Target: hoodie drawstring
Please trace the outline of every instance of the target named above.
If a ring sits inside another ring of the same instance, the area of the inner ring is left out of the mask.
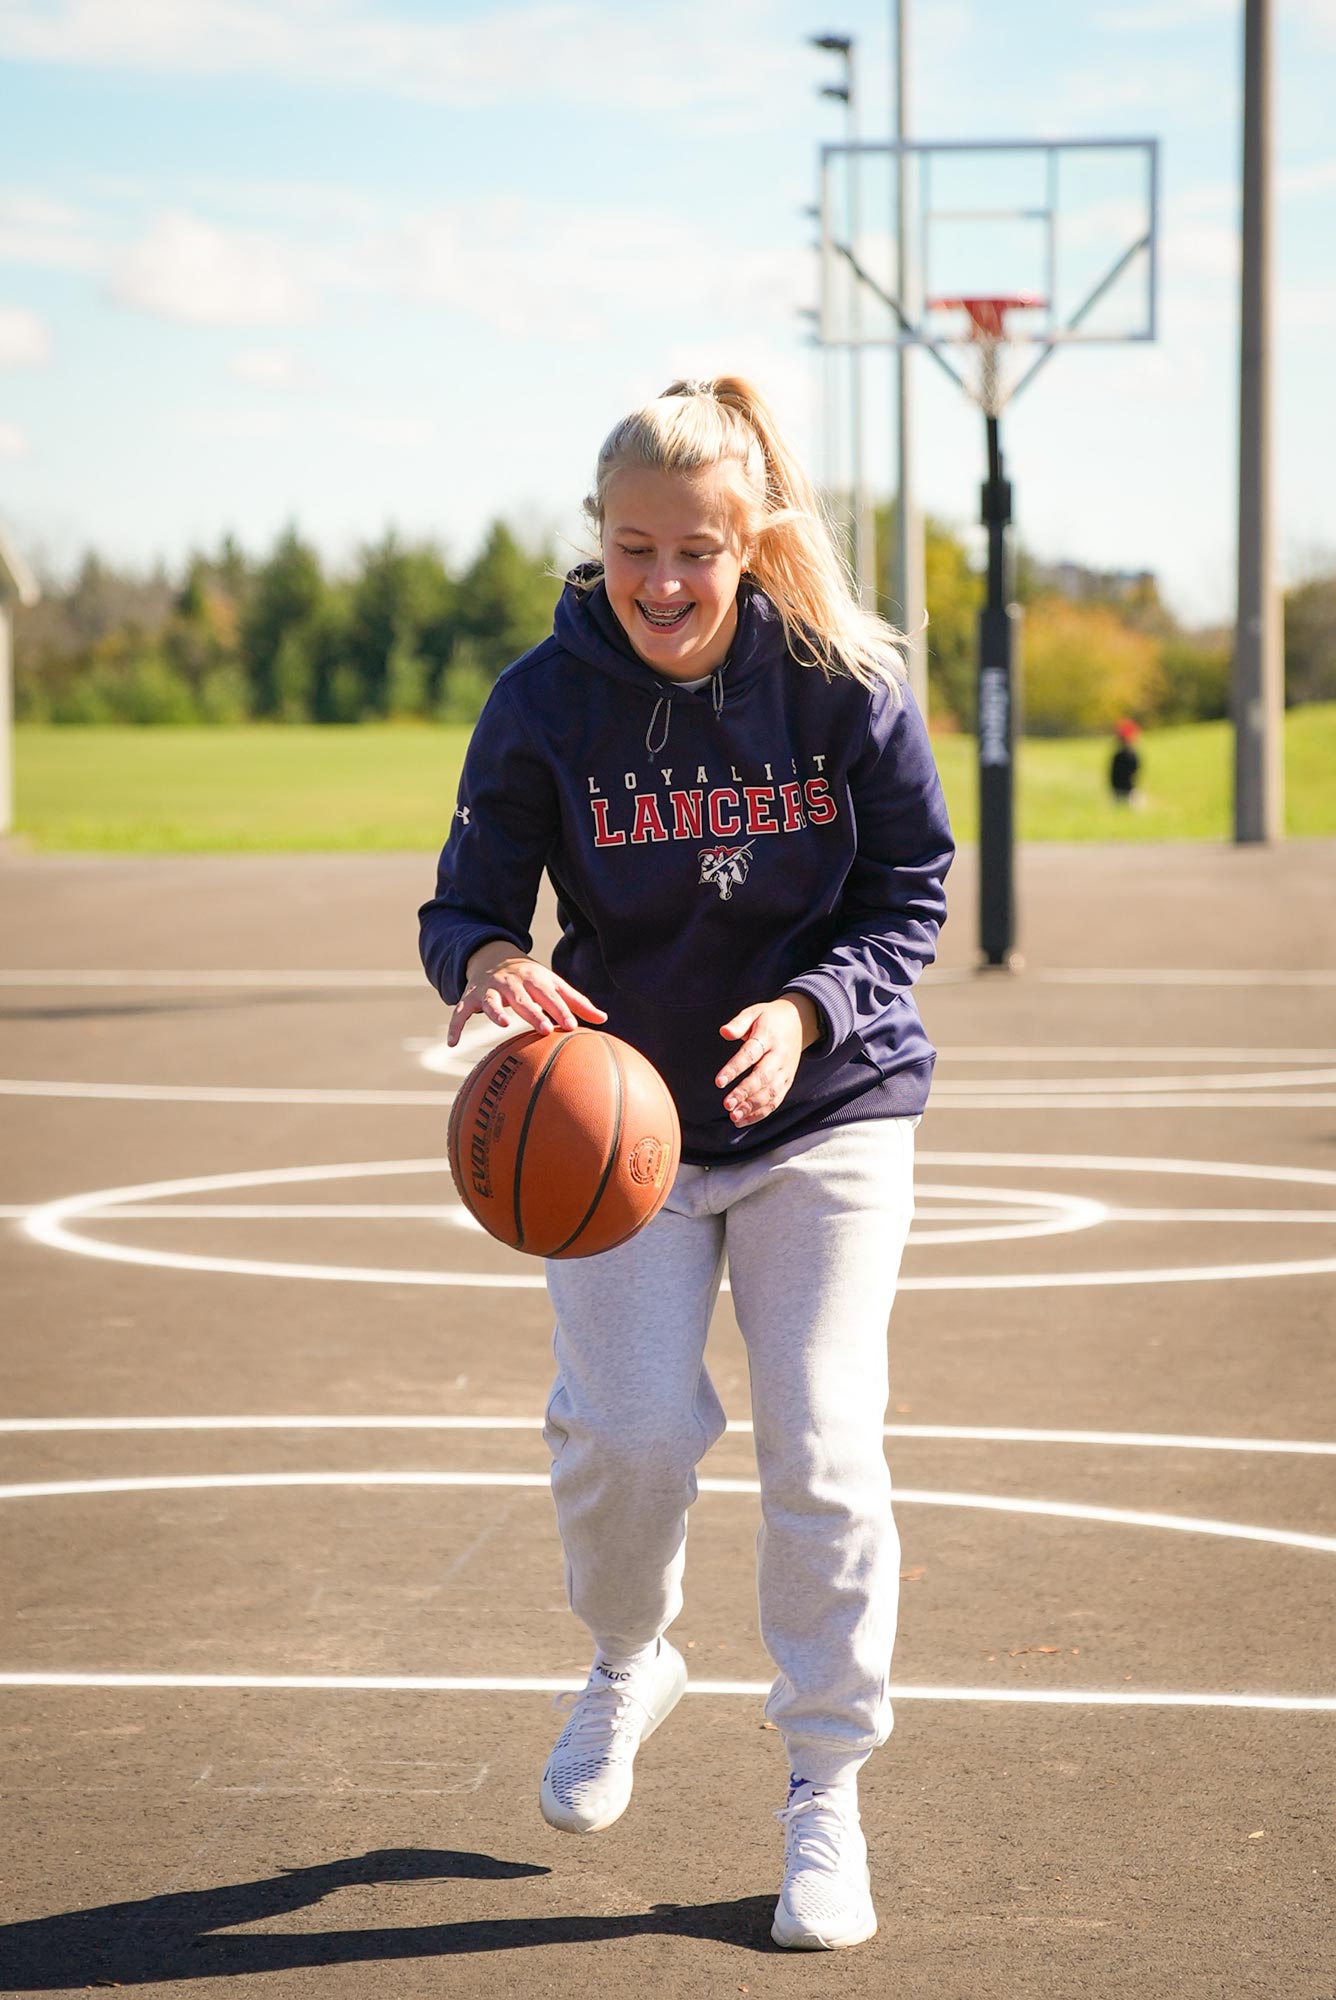
[[[646,732],[645,747],[648,754],[655,756],[661,753],[667,743],[671,720],[672,697],[667,695],[661,695],[657,700]],[[663,717],[662,734],[657,742],[652,740],[662,709]]]
[[[666,746],[670,730],[673,697],[668,693],[657,697],[645,737],[645,749],[650,756],[658,756]],[[729,662],[725,661],[711,674],[710,683],[713,710],[716,720],[721,717],[724,705],[724,670]],[[656,742],[655,733],[659,725],[662,710],[662,729]]]

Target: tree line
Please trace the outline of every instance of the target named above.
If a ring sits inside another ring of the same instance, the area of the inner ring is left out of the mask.
[[[193,554],[175,577],[161,569],[147,578],[120,571],[90,553],[67,584],[47,583],[42,603],[15,618],[15,698],[19,719],[63,723],[350,723],[397,718],[472,723],[500,669],[547,634],[561,581],[552,549],[526,546],[504,522],[496,521],[470,563],[453,570],[439,547],[390,534],[362,550],[349,574],[331,574],[293,526],[264,557],[251,557],[229,537],[213,555]],[[1086,580],[1079,597],[1054,586],[1051,575],[1022,551],[1016,564],[1025,729],[1036,736],[1106,731],[1125,715],[1145,725],[1220,718],[1228,714],[1231,633],[1186,631],[1163,604],[1153,578]],[[926,539],[930,705],[935,727],[973,730],[977,620],[984,586],[963,541],[941,522],[928,521]],[[1287,702],[1336,700],[1336,572],[1315,575],[1289,592],[1284,603]],[[882,507],[877,520],[883,598],[888,596],[894,510]]]
[[[193,554],[176,580],[162,570],[146,578],[119,571],[90,553],[68,586],[46,585],[41,603],[15,618],[15,701],[19,719],[69,723],[226,723],[246,721],[340,724],[401,717],[471,722],[500,670],[548,632],[559,585],[550,550],[526,548],[505,523],[495,522],[469,565],[453,572],[436,545],[404,541],[394,532],[362,550],[351,575],[328,575],[316,550],[290,527],[265,558],[253,560],[229,537],[214,555]]]

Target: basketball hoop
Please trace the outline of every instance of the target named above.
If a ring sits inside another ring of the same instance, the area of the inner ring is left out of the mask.
[[[1002,416],[1066,345],[1132,342],[1157,337],[1159,148],[1154,140],[1091,136],[1072,140],[907,140],[822,146],[819,202],[821,281],[818,345],[828,349],[919,348],[984,415],[986,468],[979,501],[987,555],[978,649],[979,933],[984,963],[998,968],[1015,962],[1014,773],[1018,709],[1013,568],[1010,539],[1014,500],[1002,450]],[[865,255],[868,244],[895,245],[891,279],[882,275],[885,258]],[[861,202],[862,240],[836,222]],[[901,526],[913,517],[912,495],[900,494]]]
[[[1048,300],[1032,293],[987,297],[935,297],[925,301],[929,311],[965,311],[970,321],[969,339],[977,350],[979,362],[978,388],[971,392],[988,417],[996,418],[1007,400],[1003,388],[999,363],[999,351],[1008,338],[1005,327],[1005,314],[1010,311],[1047,309]]]

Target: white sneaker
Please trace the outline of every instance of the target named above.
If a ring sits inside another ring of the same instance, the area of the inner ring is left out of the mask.
[[[574,1833],[594,1833],[611,1825],[624,1813],[632,1794],[634,1757],[641,1743],[663,1722],[686,1690],[687,1674],[682,1656],[662,1638],[656,1656],[645,1666],[614,1677],[601,1657],[595,1659],[585,1689],[575,1698],[570,1717],[551,1754],[541,1785],[540,1804],[543,1816],[552,1826]]]
[[[772,1927],[772,1939],[780,1946],[799,1949],[831,1949],[856,1945],[876,1934],[877,1920],[871,1897],[866,1841],[861,1828],[855,1785],[822,1788],[794,1780],[786,1807],[775,1815],[786,1828],[785,1876]]]

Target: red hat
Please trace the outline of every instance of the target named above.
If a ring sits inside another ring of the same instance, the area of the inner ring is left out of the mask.
[[[1116,726],[1116,733],[1123,741],[1131,741],[1140,735],[1141,731],[1140,727],[1136,722],[1129,719],[1122,719]]]

